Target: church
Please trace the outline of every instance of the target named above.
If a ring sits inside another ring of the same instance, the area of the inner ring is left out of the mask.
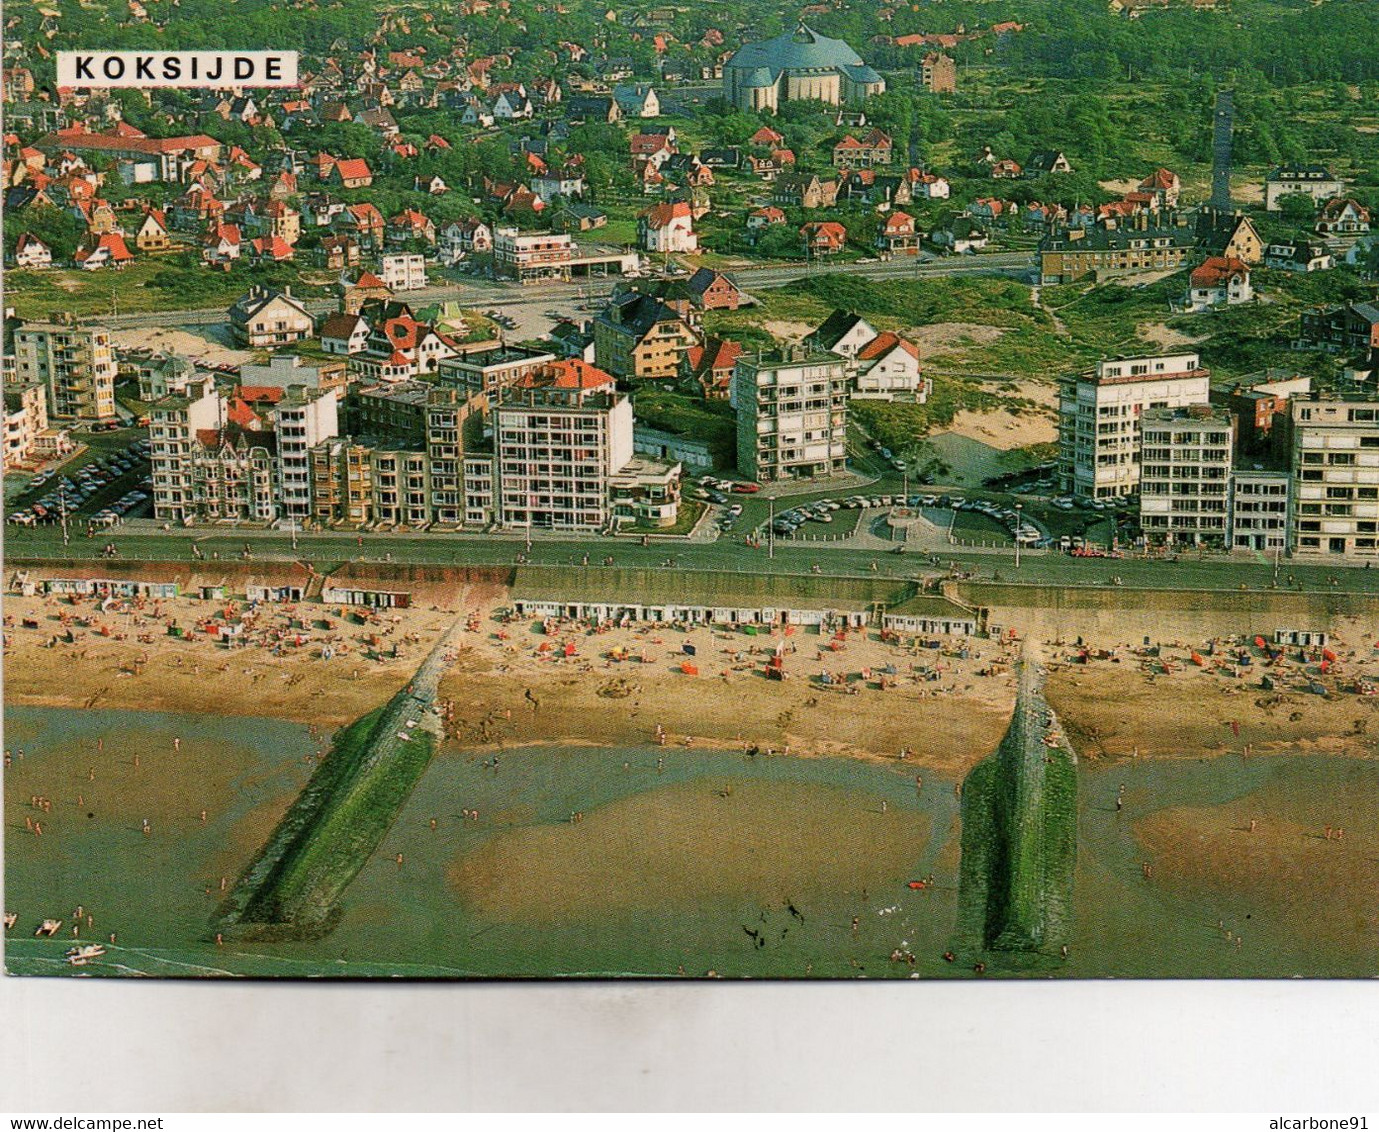
[[[794,32],[742,46],[723,67],[724,98],[742,110],[775,112],[788,101],[813,100],[835,105],[860,102],[871,95],[885,92],[885,81],[843,41],[822,36],[801,22]]]

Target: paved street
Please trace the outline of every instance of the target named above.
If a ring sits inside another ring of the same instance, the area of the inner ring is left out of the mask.
[[[1243,558],[1185,555],[1178,561],[1075,558],[1053,552],[1022,552],[1018,573],[1014,565],[1014,550],[942,554],[937,567],[923,554],[894,554],[840,544],[794,544],[778,539],[772,557],[766,545],[750,548],[734,535],[707,544],[654,538],[644,547],[637,538],[567,538],[535,533],[528,551],[524,534],[420,533],[370,534],[359,543],[357,536],[339,532],[298,534],[295,549],[290,534],[279,532],[192,529],[164,532],[154,523],[140,522],[89,539],[77,532],[65,548],[57,527],[7,530],[6,548],[9,559],[99,558],[106,541],[115,541],[121,559],[191,561],[193,542],[204,557],[203,571],[212,571],[214,562],[239,560],[247,543],[255,560],[308,560],[327,570],[347,561],[456,565],[469,564],[512,565],[520,554],[537,563],[596,564],[612,554],[617,565],[736,571],[807,574],[816,566],[825,574],[872,574],[903,576],[946,571],[951,563],[982,578],[1104,587],[1118,577],[1124,586],[1233,589],[1271,587],[1275,568],[1259,554]],[[1284,559],[1278,572],[1281,587],[1379,593],[1379,570],[1298,565]]]

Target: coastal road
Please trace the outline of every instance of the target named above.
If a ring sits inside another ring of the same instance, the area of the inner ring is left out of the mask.
[[[1178,561],[1078,558],[1056,553],[1023,552],[1017,572],[1012,551],[942,553],[937,566],[921,553],[898,555],[828,543],[793,545],[778,541],[772,558],[766,546],[752,548],[729,536],[707,544],[655,538],[644,548],[636,538],[558,537],[536,533],[527,551],[524,534],[430,533],[370,533],[361,544],[354,535],[336,532],[299,533],[295,540],[286,532],[203,528],[166,531],[143,520],[88,539],[78,532],[65,548],[58,528],[10,528],[5,535],[10,574],[19,560],[99,559],[106,541],[114,541],[122,560],[193,561],[193,542],[203,557],[198,569],[210,574],[216,561],[239,561],[247,543],[255,560],[310,561],[325,569],[343,562],[449,565],[512,565],[521,553],[531,562],[580,566],[586,555],[593,565],[612,554],[617,565],[681,570],[696,569],[759,574],[764,572],[810,574],[816,566],[827,575],[914,577],[947,572],[950,564],[979,578],[1073,586],[1106,587],[1117,577],[1125,588],[1268,589],[1275,584],[1274,564],[1257,558],[1182,555]],[[1379,593],[1379,571],[1282,562],[1276,579],[1280,588],[1315,591]]]

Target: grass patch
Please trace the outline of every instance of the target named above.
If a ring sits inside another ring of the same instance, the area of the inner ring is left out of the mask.
[[[624,533],[664,535],[684,535],[689,533],[705,512],[707,504],[698,500],[682,499],[679,505],[676,523],[670,526],[661,526],[640,521],[621,528]]]
[[[715,466],[733,468],[736,464],[736,419],[730,403],[723,401],[710,401],[657,387],[646,387],[635,392],[634,405],[638,421],[648,426],[679,436],[692,437],[708,444]]]

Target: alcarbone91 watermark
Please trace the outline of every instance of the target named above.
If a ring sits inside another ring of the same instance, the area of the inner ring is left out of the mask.
[[[57,85],[65,87],[88,88],[159,88],[294,87],[298,85],[298,53],[294,51],[59,51],[57,59]]]

